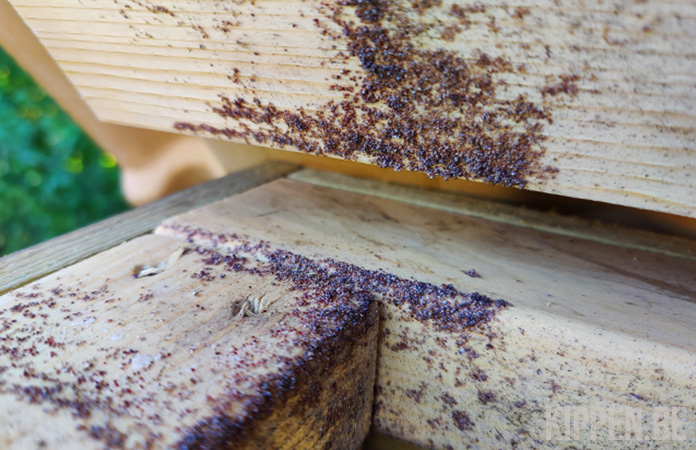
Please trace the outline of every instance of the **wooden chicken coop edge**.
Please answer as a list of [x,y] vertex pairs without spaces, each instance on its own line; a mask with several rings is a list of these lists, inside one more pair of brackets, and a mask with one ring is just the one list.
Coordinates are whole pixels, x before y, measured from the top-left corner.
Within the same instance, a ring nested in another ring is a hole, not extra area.
[[[320,260],[354,272],[366,284],[382,279],[397,280],[400,286],[436,286],[409,280],[414,274],[440,284],[465,274],[476,279],[469,287],[514,299],[514,309],[502,311],[489,334],[467,334],[478,362],[462,357],[461,332],[413,320],[395,303],[380,300],[380,329],[385,331],[379,344],[384,350],[377,359],[376,318],[372,325],[371,345],[337,345],[336,348],[369,350],[378,365],[374,395],[356,396],[364,422],[358,433],[350,433],[352,445],[372,427],[363,449],[418,448],[393,439],[400,438],[427,445],[431,432],[409,428],[431,417],[444,433],[428,447],[447,448],[445,444],[462,443],[461,431],[470,439],[497,439],[490,425],[506,420],[511,412],[487,404],[515,405],[518,417],[531,418],[527,429],[538,432],[541,416],[522,409],[526,402],[541,405],[550,396],[580,407],[597,403],[612,405],[648,401],[631,382],[636,373],[648,376],[644,389],[652,394],[655,406],[669,404],[677,397],[687,414],[695,412],[687,394],[692,356],[693,287],[689,277],[695,261],[695,241],[529,210],[465,197],[297,168],[293,165],[271,162],[190,189],[31,248],[0,259],[0,290],[9,291],[64,268],[62,272],[41,279],[47,290],[60,274],[65,284],[89,282],[83,277],[105,261],[116,261],[123,266],[133,263],[129,258],[162,257],[187,241],[212,258],[225,258],[216,252],[227,244],[253,250],[255,240],[288,244],[290,250],[259,249],[258,263],[289,260],[311,265]],[[205,293],[192,292],[200,312],[227,305],[228,294],[214,289],[245,289],[255,271],[215,274],[203,271],[188,275],[199,264],[190,260],[188,268],[157,275],[164,278],[138,277],[138,286],[125,270],[111,281],[117,291],[152,287],[163,301],[181,302],[161,310],[176,311],[187,304],[175,292],[190,292],[199,278],[226,279]],[[641,368],[635,358],[654,358],[674,381],[668,386]],[[550,385],[533,352],[538,352],[544,369],[563,363],[576,370],[569,379],[553,372]],[[344,353],[343,376],[371,357],[365,353]],[[477,389],[452,389],[460,385],[455,371],[463,367]],[[202,333],[216,321],[202,317],[185,323]],[[317,282],[300,266],[293,283]],[[6,302],[33,295],[27,286],[7,296]],[[588,393],[572,389],[577,377],[581,386],[602,386],[604,390]],[[446,380],[434,376],[429,365],[436,356]],[[124,292],[122,300],[148,306],[144,299]],[[433,312],[433,303],[420,302],[414,312]],[[355,389],[371,392],[372,381],[367,376]],[[277,286],[268,277],[266,290],[294,289],[292,285]],[[501,377],[507,373],[519,378],[519,386]],[[95,299],[93,308],[112,307]],[[133,305],[121,310],[138,317]],[[645,319],[645,305],[653,309],[652,317]],[[221,324],[228,327],[228,318],[216,314]],[[467,269],[474,262],[483,275]],[[32,321],[29,314],[17,317],[17,321]],[[494,335],[511,340],[500,339],[488,349]],[[339,330],[352,330],[340,319]],[[124,326],[141,326],[124,318]],[[91,274],[92,284],[104,274]],[[430,397],[422,397],[427,382]],[[472,432],[474,416],[480,428]],[[509,433],[518,433],[513,420]],[[605,371],[602,367],[608,360],[613,365]],[[684,423],[693,430],[693,418]],[[93,255],[95,259],[72,265]],[[290,296],[277,305],[294,301]],[[95,327],[84,322],[85,331]]]

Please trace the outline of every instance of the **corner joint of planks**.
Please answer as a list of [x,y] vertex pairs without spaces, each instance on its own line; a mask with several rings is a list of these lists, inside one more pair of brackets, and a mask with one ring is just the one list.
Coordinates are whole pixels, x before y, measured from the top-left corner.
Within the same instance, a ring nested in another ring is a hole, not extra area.
[[[240,184],[232,197],[202,186],[197,201],[171,213],[120,243],[78,259],[0,297],[3,350],[0,356],[2,448],[91,448],[102,446],[117,448],[358,448],[369,430],[429,448],[555,447],[569,439],[588,448],[623,448],[631,438],[622,427],[612,431],[624,440],[611,440],[606,426],[565,429],[564,411],[618,412],[639,411],[643,442],[653,440],[655,414],[674,411],[670,439],[659,441],[661,448],[689,448],[696,445],[696,406],[693,393],[696,355],[695,246],[691,241],[583,227],[583,222],[551,224],[552,216],[532,226],[506,209],[454,197],[303,170],[282,179],[292,167],[265,168],[236,176]],[[558,435],[548,435],[548,417],[554,419]]]

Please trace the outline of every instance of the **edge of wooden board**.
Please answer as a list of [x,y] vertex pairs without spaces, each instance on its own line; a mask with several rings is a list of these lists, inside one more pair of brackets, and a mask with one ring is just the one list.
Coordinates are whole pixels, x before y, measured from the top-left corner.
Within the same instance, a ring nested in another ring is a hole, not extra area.
[[457,194],[399,185],[308,169],[304,169],[287,176],[290,179],[320,186],[332,188],[399,201],[405,203],[481,218],[488,220],[537,230],[565,236],[593,241],[616,246],[646,251],[689,260],[696,260],[696,242],[690,239],[678,237],[596,221],[561,215],[549,212],[535,211],[521,207],[477,199]]
[[[448,282],[468,292],[509,300],[515,306],[501,313],[490,332],[463,335],[456,325],[452,334],[437,332],[436,316],[446,321],[459,314],[435,307],[436,301],[384,300],[384,337],[380,365],[376,430],[433,447],[494,446],[504,428],[513,440],[528,432],[531,440],[544,440],[544,405],[603,406],[683,406],[693,412],[688,394],[679,397],[677,385],[690,386],[694,307],[692,273],[695,261],[599,243],[378,197],[284,179],[167,221],[155,232],[233,253],[238,246],[264,242],[276,261],[296,261],[275,249],[298,255],[305,273],[316,271],[304,258],[338,268],[337,277],[363,287],[376,286],[395,277],[446,286]],[[374,282],[361,279],[364,270],[380,274]],[[653,387],[635,384],[642,379],[655,381]],[[482,277],[464,272],[472,266]],[[483,379],[474,368],[491,375]],[[379,190],[379,182],[369,193]],[[497,399],[489,406],[488,397]],[[657,391],[665,393],[659,401]]]
[[[453,2],[386,2],[366,18],[356,3],[308,1],[276,2],[243,2],[224,8],[214,2],[151,0],[129,5],[120,0],[93,0],[88,8],[77,0],[11,0],[13,5],[100,119],[105,122],[255,143],[273,147],[293,146],[313,154],[329,153],[399,170],[407,168],[448,178],[471,177],[536,191],[694,217],[696,192],[693,177],[696,134],[694,100],[693,1],[629,3],[617,9],[598,0],[586,3],[523,0],[512,6],[490,4],[466,9]],[[360,31],[362,26],[378,28],[398,50],[382,53],[379,67],[390,68],[373,80],[373,57],[363,60],[371,45]],[[426,106],[441,125],[412,109],[399,106],[414,101]],[[509,126],[534,143],[531,147],[507,140]],[[488,125],[472,134],[469,118]],[[426,78],[430,89],[410,88]],[[390,121],[408,129],[395,134]],[[485,80],[486,89],[469,90]],[[524,100],[514,109],[507,106],[518,99]],[[367,113],[377,121],[367,126]],[[383,86],[376,79],[392,80]],[[490,142],[497,150],[489,155]]]
[[163,198],[146,205],[106,219],[6,256],[0,258],[0,294],[4,293],[74,263],[152,230],[166,218],[253,188],[288,174],[298,169],[295,165],[278,162],[268,162],[255,167],[230,174],[222,178],[187,189]]

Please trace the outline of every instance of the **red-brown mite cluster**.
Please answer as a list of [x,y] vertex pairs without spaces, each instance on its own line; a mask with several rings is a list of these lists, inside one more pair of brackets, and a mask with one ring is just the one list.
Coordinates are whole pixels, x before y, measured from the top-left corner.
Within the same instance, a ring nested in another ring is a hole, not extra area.
[[455,424],[459,430],[464,431],[469,431],[473,429],[474,423],[466,412],[460,410],[456,410],[452,412],[452,417]]
[[556,84],[545,86],[541,91],[543,96],[552,96],[562,94],[573,96],[578,93],[578,88],[575,82],[580,78],[576,75],[561,75],[560,77],[561,81]]
[[[480,50],[474,58],[466,59],[454,51],[432,47],[433,36],[449,41],[470,24],[472,15],[486,13],[485,5],[452,6],[449,12],[451,21],[443,25],[426,15],[428,9],[441,6],[439,1],[342,0],[335,4],[322,6],[320,10],[333,24],[329,27],[319,20],[314,21],[326,37],[344,40],[349,53],[336,52],[336,62],[358,62],[362,70],[350,77],[337,76],[338,82],[331,88],[344,93],[344,101],[330,101],[312,110],[284,110],[256,98],[252,101],[220,95],[223,106],[212,108],[219,116],[234,120],[235,125],[225,128],[181,122],[175,124],[176,129],[248,140],[275,147],[291,147],[316,155],[334,155],[350,160],[365,158],[381,167],[424,172],[431,177],[480,179],[495,184],[524,187],[530,174],[542,177],[555,171],[540,166],[544,125],[552,121],[549,108],[531,102],[523,93],[512,99],[505,94],[506,85],[501,76],[520,71],[503,56],[494,57]],[[542,94],[574,93],[574,80],[568,79],[561,85],[548,88]]]
[[[273,277],[280,281],[290,282],[302,295],[303,299],[321,304],[330,304],[341,298],[375,298],[396,306],[403,312],[404,318],[430,323],[439,331],[455,332],[476,329],[490,321],[498,310],[511,306],[507,301],[488,297],[479,293],[462,293],[450,284],[437,286],[429,283],[406,279],[378,270],[371,270],[331,259],[314,260],[285,250],[271,248],[263,242],[253,244],[235,234],[231,235],[219,234],[212,236],[203,230],[182,228],[178,232],[187,234],[189,242],[194,242],[198,239],[214,240],[215,246],[231,242],[237,244],[233,250],[223,252],[206,247],[197,247],[196,252],[204,256],[205,270],[201,272],[211,279],[215,279],[214,267],[221,267],[226,270]],[[259,259],[265,262],[261,265],[248,265],[250,260],[246,253],[253,255],[253,260]],[[192,274],[192,278],[201,278],[200,273]]]

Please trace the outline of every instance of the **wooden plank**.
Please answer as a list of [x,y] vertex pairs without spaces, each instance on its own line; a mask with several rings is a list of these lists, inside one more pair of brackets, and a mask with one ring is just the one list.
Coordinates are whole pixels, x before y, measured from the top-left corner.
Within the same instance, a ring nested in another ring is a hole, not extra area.
[[[696,10],[690,0],[620,3],[558,1],[466,4],[449,0],[430,2],[381,2],[379,7],[349,6],[342,2],[299,1],[283,2],[269,0],[223,5],[210,1],[176,0],[91,0],[11,0],[14,5],[95,112],[106,121],[305,150],[390,167],[477,178],[547,192],[696,217],[695,152],[696,59],[693,50]],[[382,28],[374,35],[359,34],[362,26]],[[347,100],[337,111],[331,106]],[[521,94],[527,103],[516,102]]]
[[[403,186],[412,186],[430,191],[428,195],[437,198],[436,192],[447,192],[460,196],[489,201],[493,204],[500,203],[546,212],[555,211],[562,215],[583,218],[589,221],[600,221],[605,224],[611,223],[635,229],[642,229],[665,235],[685,237],[692,240],[696,239],[696,219],[665,213],[582,199],[576,199],[523,189],[502,186],[461,179],[430,178],[424,173],[409,171],[398,172],[356,162],[319,157],[312,155],[220,140],[209,139],[209,143],[222,164],[231,172],[236,171],[268,159],[287,162],[318,171],[335,173],[363,179],[368,179]],[[322,178],[330,178],[329,174],[322,174]],[[541,215],[533,220],[542,220]],[[355,179],[351,183],[360,181]]]
[[10,255],[0,258],[0,293],[3,293],[90,256],[117,245],[126,240],[150,231],[166,218],[255,187],[292,172],[296,167],[288,164],[271,162],[180,192],[165,198],[102,221]]
[[[328,299],[294,279],[280,279],[273,267],[259,259],[260,249],[249,249],[212,266],[209,261],[215,253],[194,250],[185,242],[149,235],[128,242],[0,298],[1,345],[0,422],[0,446],[7,449],[180,448],[310,449],[321,448],[358,448],[367,433],[370,422],[375,371],[377,324],[376,304],[365,297],[342,295]],[[149,271],[150,276],[133,276]]]
[[[696,403],[693,393],[696,371],[696,278],[695,260],[602,243],[459,214],[288,180],[279,180],[249,192],[165,221],[155,233],[228,252],[241,245],[257,242],[298,255],[273,261],[302,261],[310,278],[322,273],[322,266],[339,267],[329,274],[352,290],[357,286],[374,296],[380,307],[380,331],[373,430],[433,448],[482,448],[517,447],[555,448],[567,439],[585,448],[623,448],[634,443],[625,423],[640,428],[640,445],[690,449],[696,445]],[[670,421],[668,440],[659,442],[654,430],[666,410]],[[570,428],[565,428],[565,413],[571,418]]]
[[378,182],[327,172],[305,169],[288,175],[289,179],[366,195],[375,196],[415,205],[481,218],[490,221],[513,225],[568,237],[598,242],[621,247],[653,252],[675,257],[696,260],[696,241],[689,239],[636,229],[630,229],[620,226],[523,208],[498,202],[493,202],[456,194]]

